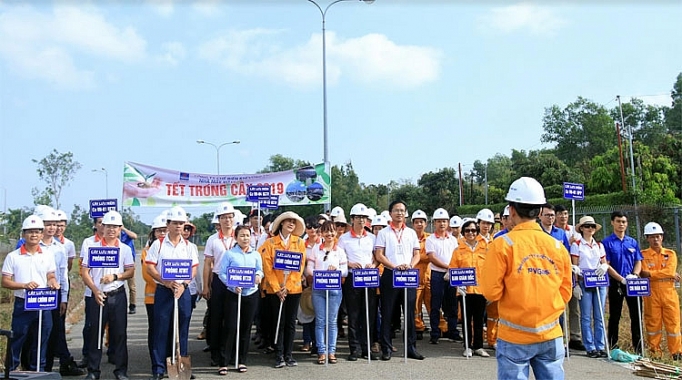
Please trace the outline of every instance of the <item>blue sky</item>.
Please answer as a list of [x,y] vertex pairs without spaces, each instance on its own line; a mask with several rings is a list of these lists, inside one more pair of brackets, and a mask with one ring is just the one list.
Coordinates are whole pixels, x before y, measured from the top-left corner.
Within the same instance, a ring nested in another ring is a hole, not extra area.
[[[167,1],[17,2],[0,0],[0,186],[9,208],[32,206],[31,187],[43,188],[31,159],[41,159],[53,149],[72,152],[83,167],[62,196],[62,208],[70,212],[74,203],[86,206],[88,199],[105,198],[104,174],[92,169],[107,168],[109,197],[121,197],[123,161],[199,173],[216,173],[216,152],[212,147],[195,143],[199,138],[216,144],[239,139],[242,143],[221,148],[221,173],[252,173],[266,166],[272,153],[319,163],[323,157],[322,110],[321,17],[316,7],[304,0]],[[649,103],[670,105],[669,91],[682,66],[682,4],[678,2],[561,2],[495,2],[378,0],[370,5],[355,0],[335,4],[327,14],[327,80],[330,161],[335,165],[350,161],[365,184],[418,179],[422,173],[463,163],[465,171],[476,160],[485,160],[497,153],[510,155],[512,149],[539,149],[544,107],[567,104],[580,95],[613,108],[616,94],[627,100],[636,95]],[[151,220],[159,209],[135,209],[146,220]]]

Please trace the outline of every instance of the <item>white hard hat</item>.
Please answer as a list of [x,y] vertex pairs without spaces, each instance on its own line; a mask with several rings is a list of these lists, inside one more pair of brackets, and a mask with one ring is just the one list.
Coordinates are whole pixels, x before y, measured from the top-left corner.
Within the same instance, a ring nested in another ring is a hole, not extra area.
[[164,228],[167,226],[167,222],[165,214],[163,214],[154,218],[152,225],[152,229],[160,228]]
[[494,215],[492,211],[490,209],[484,208],[477,213],[476,218],[476,219],[480,221],[484,221],[492,223],[495,223]]
[[433,220],[442,219],[448,220],[449,218],[448,212],[444,209],[443,208],[439,208],[435,210],[432,217]]
[[53,221],[59,221],[62,219],[59,219],[56,210],[48,206],[44,207],[46,208],[41,208],[39,212],[35,214],[44,222]]
[[380,215],[376,215],[372,220],[371,225],[372,227],[377,226],[388,226],[388,223],[384,216]]
[[369,216],[368,211],[368,209],[364,204],[360,203],[356,203],[350,210],[350,216],[365,216],[365,217]]
[[416,219],[422,219],[427,220],[427,216],[425,212],[421,210],[416,210],[412,215],[412,216],[411,220],[413,221]]
[[243,224],[244,219],[245,215],[239,210],[238,209],[234,209],[234,218],[235,222],[234,225],[237,226]]
[[523,204],[536,205],[540,206],[546,204],[545,192],[541,184],[535,179],[528,177],[521,177],[513,182],[510,186],[509,190],[505,198],[506,201],[515,202]]
[[344,214],[344,210],[339,206],[336,206],[331,210],[330,215],[332,217],[336,217],[342,214]]
[[470,221],[472,221],[476,222],[476,219],[467,217],[463,218],[460,226]]
[[463,222],[462,218],[456,215],[454,215],[454,216],[450,218],[449,225],[452,228],[457,228],[462,226]]
[[47,205],[38,205],[34,208],[33,215],[38,215],[45,211],[46,210],[52,209],[52,207]]
[[225,214],[230,214],[228,213],[236,214],[234,208],[232,204],[228,202],[223,202],[218,205],[218,206],[214,214],[215,216],[219,216]]
[[372,218],[378,214],[374,208],[368,208],[367,212],[368,214],[368,218]]
[[387,221],[391,220],[392,219],[388,210],[383,210],[380,215]]
[[103,216],[102,223],[104,225],[109,225],[122,226],[123,224],[122,217],[120,213],[114,210],[110,210]]
[[44,225],[42,219],[36,215],[31,215],[24,219],[24,220],[22,224],[22,230],[37,229],[44,229]]
[[653,222],[650,222],[645,225],[644,230],[644,235],[664,234],[662,227],[657,223]]
[[68,221],[68,217],[66,213],[62,210],[56,210],[57,216],[59,221]]
[[506,205],[503,211],[502,216],[510,216],[510,209],[508,204],[507,207]]
[[211,224],[219,224],[219,222],[218,215],[214,214],[211,221]]
[[167,222],[174,221],[186,222],[187,220],[187,215],[185,211],[182,207],[178,206],[173,206],[169,211],[167,217]]

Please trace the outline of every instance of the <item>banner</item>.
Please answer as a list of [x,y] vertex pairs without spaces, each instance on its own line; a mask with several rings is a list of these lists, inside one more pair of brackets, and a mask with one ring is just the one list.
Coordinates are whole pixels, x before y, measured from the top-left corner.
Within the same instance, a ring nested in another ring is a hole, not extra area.
[[331,178],[330,173],[323,164],[319,164],[282,172],[254,174],[233,174],[221,175],[189,173],[166,169],[125,161],[124,168],[123,191],[123,206],[169,207],[174,206],[212,206],[227,200],[235,206],[253,206],[246,199],[248,187],[252,185],[270,186],[271,196],[279,196],[279,206],[286,206],[331,203]]

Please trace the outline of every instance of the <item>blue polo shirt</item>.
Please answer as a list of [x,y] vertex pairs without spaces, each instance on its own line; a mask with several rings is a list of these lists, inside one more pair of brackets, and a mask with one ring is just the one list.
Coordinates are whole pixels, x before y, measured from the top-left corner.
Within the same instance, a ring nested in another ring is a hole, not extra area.
[[625,235],[622,241],[614,232],[602,241],[606,255],[606,259],[610,266],[619,273],[623,277],[632,273],[635,263],[644,259],[643,258],[638,243],[635,239],[626,235]]
[[[559,241],[564,245],[568,252],[570,252],[570,245],[568,239],[564,230],[556,227],[557,226],[552,225],[550,232],[548,234],[555,238],[555,239]],[[544,227],[540,223],[541,229],[545,232],[547,232]]]

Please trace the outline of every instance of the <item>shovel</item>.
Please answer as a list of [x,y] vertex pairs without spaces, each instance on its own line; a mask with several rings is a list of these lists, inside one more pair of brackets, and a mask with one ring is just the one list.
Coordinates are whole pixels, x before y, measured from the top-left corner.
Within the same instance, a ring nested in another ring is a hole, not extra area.
[[191,369],[191,358],[188,356],[183,358],[180,353],[179,332],[178,299],[174,297],[173,335],[173,341],[172,356],[166,358],[166,366],[169,379],[174,380],[190,380],[192,370]]

